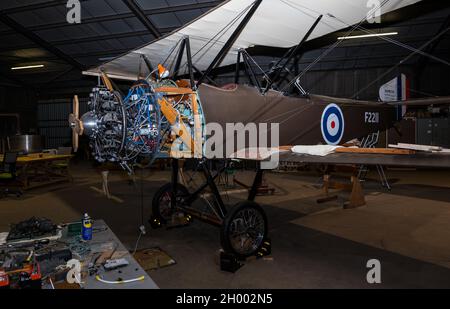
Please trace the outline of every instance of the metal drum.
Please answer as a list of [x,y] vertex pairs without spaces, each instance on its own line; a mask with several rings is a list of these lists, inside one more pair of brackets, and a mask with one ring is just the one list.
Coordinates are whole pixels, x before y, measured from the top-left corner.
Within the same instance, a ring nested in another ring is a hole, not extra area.
[[43,137],[39,135],[18,135],[14,136],[7,137],[7,149],[10,151],[14,151],[19,152],[25,154],[42,152],[43,148]]

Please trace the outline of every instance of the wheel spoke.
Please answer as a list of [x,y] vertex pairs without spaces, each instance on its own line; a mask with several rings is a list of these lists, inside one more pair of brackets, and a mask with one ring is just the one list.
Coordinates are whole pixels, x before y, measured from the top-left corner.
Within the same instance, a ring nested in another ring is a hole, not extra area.
[[[173,214],[175,210],[172,206],[172,192],[169,187],[167,190],[160,195],[158,202],[158,206],[159,214],[162,218],[163,219],[167,221],[171,220]],[[177,193],[176,200],[176,205],[180,205],[183,201],[183,197],[186,193],[181,189],[179,189]]]
[[263,240],[265,230],[264,219],[261,214],[261,213],[252,208],[243,209],[235,214],[235,216],[230,225],[230,232],[229,237],[230,243],[234,250],[241,254],[249,254],[259,247]]

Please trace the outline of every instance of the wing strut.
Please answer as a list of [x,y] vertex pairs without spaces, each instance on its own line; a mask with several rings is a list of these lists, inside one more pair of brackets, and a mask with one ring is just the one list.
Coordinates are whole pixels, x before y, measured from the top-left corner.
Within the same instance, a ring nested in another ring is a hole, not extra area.
[[[290,61],[298,52],[303,46],[319,23],[323,16],[324,15],[320,15],[308,31],[300,42],[296,47],[292,48],[274,65],[275,75],[267,85],[264,91],[264,94],[272,87],[273,83],[277,81],[279,79],[282,72],[287,65]],[[287,56],[287,58],[283,66],[280,66],[281,62],[286,58]]]
[[201,85],[204,80],[211,72],[217,65],[221,63],[223,59],[248,23],[260,5],[263,0],[256,0],[253,5],[245,16],[241,22],[237,27],[228,40],[216,56],[207,69],[197,82],[197,87]]
[[196,69],[193,67],[192,60],[190,41],[189,36],[186,36],[182,38],[180,48],[179,48],[177,56],[173,74],[172,77],[174,80],[178,78],[178,74],[180,69],[183,56],[186,54],[187,62],[188,73],[190,81],[191,89],[195,90],[196,88],[194,78],[194,74],[193,70]]

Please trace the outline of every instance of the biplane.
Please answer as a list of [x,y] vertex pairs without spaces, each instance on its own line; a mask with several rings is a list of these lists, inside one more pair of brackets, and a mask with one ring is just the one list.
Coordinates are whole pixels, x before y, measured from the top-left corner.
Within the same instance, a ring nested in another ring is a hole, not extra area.
[[[207,128],[210,122],[224,126],[229,123],[255,124],[274,123],[278,124],[278,145],[314,145],[319,144],[338,145],[391,127],[403,117],[398,107],[404,104],[414,104],[414,101],[385,103],[336,98],[310,94],[301,87],[299,75],[283,87],[277,83],[286,69],[286,65],[302,48],[307,41],[344,29],[349,29],[348,34],[361,28],[367,17],[366,1],[286,0],[231,0],[225,2],[187,25],[170,34],[88,71],[83,74],[99,77],[99,85],[92,90],[89,105],[90,111],[80,117],[76,100],[69,120],[76,141],[81,133],[89,137],[95,159],[100,162],[116,162],[131,174],[136,162],[143,156],[151,161],[163,157],[172,159],[172,180],[157,191],[152,202],[152,224],[157,225],[168,223],[175,214],[183,213],[221,227],[221,243],[224,250],[242,258],[258,254],[268,236],[268,222],[265,212],[255,201],[258,186],[261,182],[263,169],[258,169],[247,200],[229,208],[225,206],[215,181],[235,156],[226,152],[222,158],[208,157],[206,146],[209,136]],[[259,78],[248,62],[255,62],[246,50],[255,46],[287,47],[287,53]],[[179,182],[179,162],[185,159],[195,159],[206,181],[192,192]],[[223,86],[215,85],[210,75],[215,68],[235,65],[235,83]],[[375,9],[387,14],[421,1],[417,0],[394,1],[385,0]],[[208,187],[215,199],[208,213],[193,208],[194,203]],[[122,95],[114,85],[115,78],[134,82],[126,95]],[[240,73],[243,69],[247,75],[251,85],[240,84]],[[213,171],[209,163],[214,160],[225,162]],[[448,103],[449,99],[437,98],[427,103]],[[291,154],[289,160],[296,160]],[[375,164],[382,164],[381,158]]]

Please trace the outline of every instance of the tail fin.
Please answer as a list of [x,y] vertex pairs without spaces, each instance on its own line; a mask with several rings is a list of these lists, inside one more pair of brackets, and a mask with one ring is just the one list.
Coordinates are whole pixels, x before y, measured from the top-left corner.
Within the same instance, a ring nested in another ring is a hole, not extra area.
[[[379,92],[379,96],[382,102],[391,102],[408,101],[410,98],[410,83],[408,79],[405,74],[400,74],[395,78],[380,87]],[[400,119],[406,114],[407,110],[407,104],[406,102],[398,105],[397,118]]]

